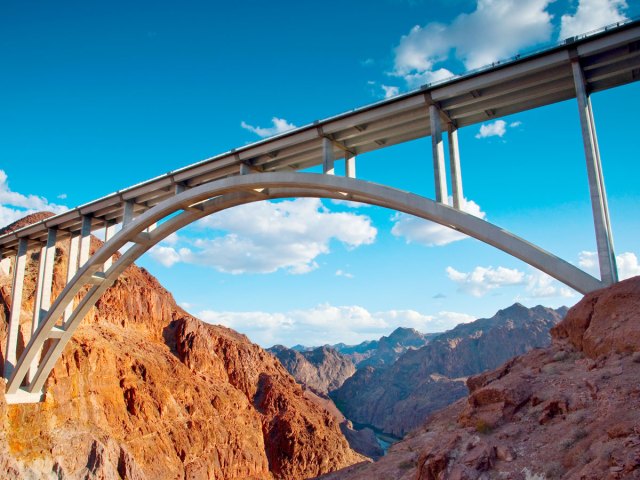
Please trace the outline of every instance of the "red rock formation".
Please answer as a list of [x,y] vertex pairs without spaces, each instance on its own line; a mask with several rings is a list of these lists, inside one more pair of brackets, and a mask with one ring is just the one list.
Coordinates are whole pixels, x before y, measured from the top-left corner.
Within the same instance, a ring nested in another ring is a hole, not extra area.
[[553,342],[550,347],[533,351],[509,361],[496,370],[470,378],[467,382],[471,395],[434,414],[425,425],[391,448],[388,455],[375,464],[361,464],[321,478],[350,480],[380,478],[431,480],[452,479],[508,478],[516,480],[539,479],[640,479],[640,473],[640,329],[640,276],[588,295],[569,311],[565,320],[552,330]]
[[492,317],[461,325],[430,340],[428,344],[416,350],[408,350],[390,367],[369,367],[361,368],[331,395],[346,417],[355,422],[371,425],[385,432],[400,437],[423,423],[429,414],[450,404],[468,393],[464,383],[466,377],[498,366],[507,359],[536,347],[545,346],[550,343],[549,329],[562,319],[560,312],[540,306],[528,309],[518,303],[499,311]]
[[[243,336],[227,328],[205,324],[180,309],[166,290],[144,270],[132,265],[104,295],[69,343],[47,382],[44,402],[32,405],[7,405],[0,393],[0,470],[3,478],[175,479],[304,479],[363,460],[350,449],[333,416],[306,398],[303,391],[275,358]],[[0,343],[5,347],[7,307],[10,301],[10,278],[0,276]],[[29,331],[36,263],[29,260],[22,333]],[[65,244],[59,243],[53,290],[60,290],[65,273]]]
[[354,429],[353,424],[347,420],[328,396],[329,392],[342,385],[342,383],[354,373],[355,367],[352,361],[331,347],[323,346],[301,352],[280,345],[276,345],[267,351],[274,355],[305,390],[305,396],[333,415],[353,450],[373,459],[378,458],[385,453],[378,443],[373,430],[367,428],[359,430]]

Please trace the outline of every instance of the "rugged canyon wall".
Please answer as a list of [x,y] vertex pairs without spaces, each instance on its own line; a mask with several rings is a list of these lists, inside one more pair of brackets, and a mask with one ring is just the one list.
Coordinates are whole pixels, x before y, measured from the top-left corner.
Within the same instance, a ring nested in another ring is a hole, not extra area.
[[[179,308],[169,293],[145,270],[132,265],[104,295],[76,333],[47,381],[43,403],[28,405],[7,405],[0,392],[0,470],[7,479],[42,478],[75,479],[178,479],[302,479],[328,472],[362,460],[348,445],[334,416],[306,397],[303,390],[275,358],[242,335],[224,327],[205,324]],[[27,338],[34,295],[36,253],[28,262],[21,338]],[[4,354],[10,293],[10,278],[0,276],[0,343]],[[59,242],[53,291],[60,291],[66,271],[66,244]],[[20,222],[19,227],[43,217],[39,215]],[[93,238],[92,249],[101,243]]]
[[267,350],[277,357],[285,368],[289,371],[298,382],[320,394],[325,395],[341,386],[345,380],[354,374],[356,369],[352,361],[347,357],[341,354],[333,348],[326,346],[319,347],[301,352],[277,344]]
[[355,429],[352,423],[344,417],[328,395],[332,391],[341,386],[355,371],[355,366],[348,356],[343,355],[333,348],[328,346],[298,350],[290,349],[281,345],[275,345],[267,350],[275,356],[303,388],[307,397],[334,415],[335,420],[339,422],[341,431],[347,439],[352,449],[370,458],[375,459],[381,457],[384,453],[375,436],[374,432],[369,428]]
[[355,422],[371,425],[385,432],[401,437],[422,423],[431,412],[446,406],[469,393],[464,382],[467,376],[496,367],[509,358],[534,348],[548,345],[550,341],[549,329],[561,320],[564,310],[557,311],[540,306],[529,309],[519,304],[500,311],[493,317],[461,325],[430,340],[426,346],[418,349],[410,349],[389,367],[362,367],[338,389],[330,395],[346,417]]
[[553,339],[550,347],[535,350],[506,362],[497,369],[468,379],[469,396],[436,413],[423,425],[409,434],[403,441],[391,447],[389,454],[373,464],[361,464],[321,477],[326,480],[368,480],[374,478],[391,478],[399,480],[467,480],[508,478],[515,480],[575,479],[598,480],[639,479],[640,475],[640,299],[640,276],[588,295],[568,312],[565,319],[551,331]]

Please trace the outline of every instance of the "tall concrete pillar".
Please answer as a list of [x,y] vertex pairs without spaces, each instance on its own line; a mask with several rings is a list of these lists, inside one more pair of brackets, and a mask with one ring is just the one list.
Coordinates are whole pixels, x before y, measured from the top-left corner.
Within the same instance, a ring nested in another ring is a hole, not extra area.
[[[71,233],[69,244],[68,263],[66,283],[69,284],[72,279],[75,275],[78,269],[79,259],[79,254],[80,232]],[[74,305],[73,301],[68,304],[65,310],[63,318],[65,323],[70,317],[73,311]]]
[[572,65],[574,80],[587,167],[590,195],[593,213],[601,279],[606,285],[610,285],[618,281],[618,276],[613,241],[613,237],[610,222],[602,169],[592,108],[583,72],[578,60],[574,58]]
[[[129,200],[124,203],[123,212],[123,223],[122,221],[123,228],[129,224],[134,218],[134,207],[135,203],[133,201]],[[180,193],[176,191],[176,194]],[[176,189],[177,191],[177,186]]]
[[444,149],[442,137],[442,126],[439,109],[432,103],[429,108],[431,128],[432,148],[435,188],[435,196],[437,202],[446,204],[448,199],[447,193],[446,172],[444,160]]
[[[117,224],[113,221],[106,220],[104,228],[105,228],[105,233],[104,240],[106,244],[109,240],[113,237],[116,232],[116,228]],[[109,257],[105,262],[103,268],[103,272],[106,272],[111,266],[113,262],[113,257]]]
[[[39,263],[39,270],[36,289],[31,335],[34,336],[40,324],[44,319],[51,305],[51,299],[53,280],[57,230],[49,227],[46,244],[41,248]],[[36,374],[40,358],[40,352],[39,350],[31,363],[27,378],[30,383]]]
[[323,152],[323,174],[335,175],[334,163],[333,144],[331,140],[323,136],[322,142]]
[[12,289],[12,298],[9,323],[7,335],[7,341],[5,353],[4,378],[9,379],[14,369],[17,362],[17,348],[23,292],[24,280],[24,276],[26,264],[28,247],[28,239],[24,238],[20,238],[14,266]]
[[[598,176],[600,184],[600,189],[602,196],[607,231],[610,245],[613,247],[614,243],[613,242],[612,230],[609,213],[608,204],[608,199],[605,186],[601,160],[597,135],[596,133],[595,120],[590,96],[587,96],[587,105],[590,121],[592,136],[594,143],[595,151],[597,158]],[[617,263],[614,255],[614,264],[617,278]]]
[[352,178],[356,178],[356,156],[349,152],[345,153],[345,173],[346,177]]
[[449,139],[449,156],[453,203],[454,208],[461,210],[464,198],[460,162],[457,127],[450,122],[448,129]]
[[90,254],[91,236],[92,218],[85,214],[82,218],[82,222],[80,236],[79,261],[79,268],[81,268],[85,265],[89,258]]

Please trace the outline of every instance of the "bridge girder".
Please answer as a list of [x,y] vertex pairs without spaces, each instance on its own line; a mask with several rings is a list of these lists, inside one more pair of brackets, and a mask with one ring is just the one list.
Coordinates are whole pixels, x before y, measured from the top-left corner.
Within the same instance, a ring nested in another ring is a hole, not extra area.
[[[603,28],[600,32],[568,40],[548,50],[523,56],[405,94],[299,128],[167,173],[0,237],[0,272],[9,273],[13,255],[13,294],[3,376],[8,379],[7,402],[22,403],[38,401],[47,376],[86,313],[129,264],[168,235],[202,217],[230,207],[266,199],[307,196],[353,200],[398,210],[446,225],[515,256],[584,294],[618,281],[612,233],[590,94],[640,80],[640,20]],[[601,281],[563,260],[494,225],[461,211],[463,196],[456,129],[572,98],[577,100],[582,129],[601,276]],[[355,177],[356,155],[427,136],[432,136],[436,201],[383,186],[333,175],[335,161],[344,157],[346,177]],[[24,269],[28,247],[41,249],[36,303],[41,302],[33,317],[36,328],[20,357],[16,361]],[[67,285],[49,309],[55,240],[70,238]],[[449,157],[454,208],[447,206],[446,177],[442,141],[445,124],[449,135]],[[89,253],[91,231],[104,228],[105,244],[91,257]],[[293,173],[320,164],[327,175]],[[114,261],[112,255],[130,241],[135,245]],[[82,292],[83,297],[76,307],[72,300]],[[122,231],[115,233],[116,223],[122,223]],[[46,346],[43,358],[38,352]]]
[[[257,173],[231,177],[198,186],[174,195],[131,220],[110,238],[86,262],[69,281],[39,325],[13,369],[7,385],[7,402],[39,401],[45,381],[67,343],[89,310],[130,264],[169,235],[201,218],[235,206],[263,200],[292,197],[310,197],[346,199],[396,210],[447,226],[495,247],[537,268],[582,293],[593,291],[604,286],[602,282],[562,259],[491,223],[441,203],[411,193],[353,178],[319,174],[290,172],[292,173]],[[68,310],[74,299],[86,285],[93,285],[69,315]],[[130,241],[135,244],[110,265],[114,254]],[[47,340],[52,340],[42,359],[37,358]],[[59,321],[62,316],[66,319],[60,327]],[[158,228],[148,231],[155,224]],[[106,263],[108,268],[101,272]]]

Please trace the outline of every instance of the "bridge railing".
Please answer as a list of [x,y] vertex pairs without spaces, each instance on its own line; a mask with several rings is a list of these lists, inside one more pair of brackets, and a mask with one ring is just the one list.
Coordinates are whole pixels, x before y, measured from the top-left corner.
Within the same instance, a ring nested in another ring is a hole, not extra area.
[[640,15],[610,24],[575,36],[574,36],[554,42],[545,42],[531,49],[526,49],[516,55],[503,59],[498,60],[489,64],[466,71],[465,74],[455,75],[431,82],[423,84],[418,90],[423,90],[428,89],[445,84],[454,80],[470,77],[495,68],[499,66],[504,66],[545,53],[555,48],[576,43],[582,40],[590,38],[599,34],[631,24],[640,20]]

